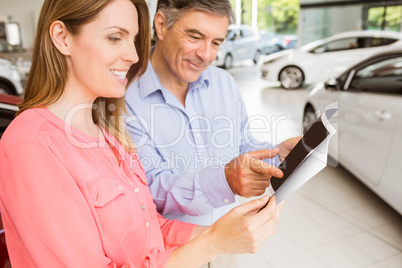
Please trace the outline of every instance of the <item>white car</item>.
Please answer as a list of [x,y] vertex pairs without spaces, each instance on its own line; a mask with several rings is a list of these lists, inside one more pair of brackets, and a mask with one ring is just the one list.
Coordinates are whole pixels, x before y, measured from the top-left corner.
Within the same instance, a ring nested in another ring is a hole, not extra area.
[[333,139],[334,143],[330,142],[329,155],[353,174],[402,215],[402,177],[401,173],[402,153],[402,48],[397,49],[387,49],[383,52],[377,53],[361,61],[336,78],[331,78],[325,83],[321,82],[310,88],[304,110],[303,125],[305,132],[317,116],[326,109],[334,106],[338,106],[338,115],[335,121],[338,127],[337,138]]
[[304,83],[309,84],[316,82],[325,80],[332,76],[338,75],[359,60],[378,51],[390,46],[396,46],[401,44],[402,36],[402,32],[380,31],[353,31],[336,34],[330,37],[307,44],[297,49],[281,51],[267,56],[261,60],[263,63],[261,68],[262,78],[271,81],[280,81],[283,88],[289,89],[298,88]]
[[23,86],[22,82],[22,78],[17,66],[11,61],[0,57],[0,94],[20,95],[22,94],[24,89]]
[[262,40],[261,35],[250,26],[246,25],[230,25],[226,34],[226,40],[220,47],[215,60],[213,63],[214,65],[222,67],[226,69],[230,68],[233,62],[247,60],[253,60],[255,64],[258,62],[262,53]]

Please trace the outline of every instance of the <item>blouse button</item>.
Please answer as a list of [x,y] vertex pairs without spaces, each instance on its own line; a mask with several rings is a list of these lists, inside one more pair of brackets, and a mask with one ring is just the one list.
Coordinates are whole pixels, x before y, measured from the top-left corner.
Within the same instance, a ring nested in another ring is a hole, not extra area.
[[145,224],[145,227],[148,228],[149,227],[149,223],[148,220]]
[[139,193],[139,189],[136,187],[134,190],[135,193]]

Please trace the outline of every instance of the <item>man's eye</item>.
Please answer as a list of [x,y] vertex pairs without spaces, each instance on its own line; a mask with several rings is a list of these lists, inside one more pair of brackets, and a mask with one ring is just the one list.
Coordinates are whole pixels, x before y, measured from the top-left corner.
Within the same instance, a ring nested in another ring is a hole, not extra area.
[[189,37],[195,40],[200,40],[201,38],[197,36],[191,36]]

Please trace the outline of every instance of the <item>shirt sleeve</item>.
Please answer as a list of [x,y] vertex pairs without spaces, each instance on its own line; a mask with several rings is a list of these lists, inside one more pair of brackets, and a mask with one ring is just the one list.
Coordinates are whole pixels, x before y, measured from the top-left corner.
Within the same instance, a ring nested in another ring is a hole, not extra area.
[[145,171],[149,184],[150,191],[153,196],[158,211],[163,215],[167,213],[176,213],[197,216],[207,214],[215,208],[221,207],[235,202],[235,196],[231,190],[224,173],[224,168],[211,165],[195,173],[180,173],[169,167],[168,161],[161,156],[157,147],[155,147],[147,131],[145,131],[134,112],[130,107],[130,103],[126,103],[130,114],[126,119],[127,128],[131,136],[134,141],[141,141],[141,145],[137,150]]
[[[0,202],[10,255],[11,259],[23,266],[42,267],[165,267],[174,248],[170,248],[166,251],[151,250],[146,254],[147,258],[136,263],[127,262],[123,265],[118,265],[106,256],[102,246],[100,234],[89,207],[79,188],[64,165],[57,159],[50,148],[42,142],[34,140],[27,140],[21,142],[7,145],[2,150],[1,156],[0,184]],[[183,242],[188,238],[192,225],[181,226],[179,223],[177,228],[182,228],[186,230],[183,237],[176,241]],[[162,220],[161,227],[170,225]],[[142,246],[138,244],[138,248],[127,250],[141,250]]]

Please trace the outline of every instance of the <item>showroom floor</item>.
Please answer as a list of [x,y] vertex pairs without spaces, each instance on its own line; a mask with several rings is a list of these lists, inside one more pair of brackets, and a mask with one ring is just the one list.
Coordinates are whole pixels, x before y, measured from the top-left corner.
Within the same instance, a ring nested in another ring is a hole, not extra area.
[[340,167],[333,168],[329,166],[304,185],[287,199],[280,220],[277,231],[272,237],[267,240],[257,255],[244,255],[240,257],[240,268],[261,268],[328,267],[356,268],[360,267],[383,268],[393,268],[402,267],[402,217],[392,209],[346,171]]
[[[240,268],[277,268],[312,267],[357,268],[361,267],[380,268],[393,268],[402,267],[402,217],[374,194],[351,174],[340,166],[327,166],[327,167],[305,184],[288,198],[284,207],[276,233],[268,239],[257,254],[246,254],[240,256]],[[300,125],[304,100],[307,93],[305,89],[287,91],[279,88],[277,84],[268,82],[259,78],[259,68],[248,63],[233,67],[230,71],[236,80],[245,101],[249,116],[255,118],[254,125],[259,130],[255,135],[260,138],[279,142],[290,137],[300,135],[301,131]],[[270,125],[270,133],[265,133],[260,129],[266,127],[268,121]],[[244,202],[245,198],[240,198],[240,202]]]

